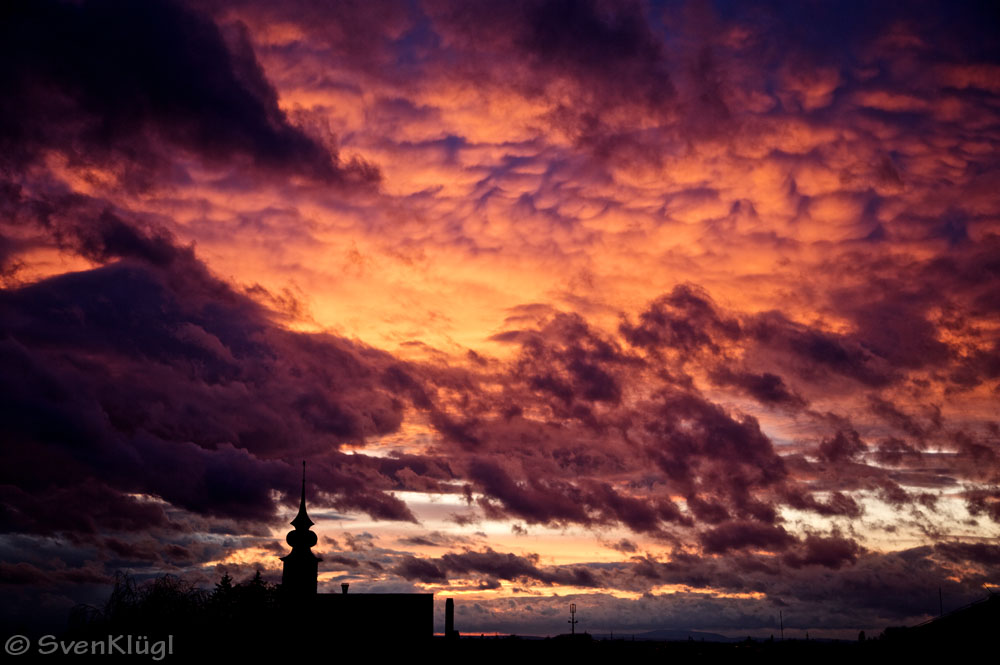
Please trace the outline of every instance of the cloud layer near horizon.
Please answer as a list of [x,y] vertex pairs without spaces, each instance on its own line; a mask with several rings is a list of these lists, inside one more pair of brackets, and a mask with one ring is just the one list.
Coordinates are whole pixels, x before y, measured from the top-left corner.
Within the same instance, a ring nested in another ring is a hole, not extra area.
[[294,497],[299,460],[308,459],[310,497],[347,523],[325,542],[330,579],[467,594],[477,630],[549,631],[553,592],[580,594],[608,627],[764,629],[775,608],[795,603],[804,628],[856,629],[917,620],[934,607],[916,598],[936,584],[966,602],[997,577],[1000,512],[1000,316],[996,186],[1000,60],[986,17],[929,3],[900,14],[890,5],[778,5],[769,12],[719,5],[576,2],[339,4],[238,2],[193,8],[176,2],[132,3],[16,2],[3,9],[0,81],[0,411],[5,423],[0,485],[1,563],[11,599],[58,612],[123,566],[212,577],[216,566],[275,566],[273,533]]

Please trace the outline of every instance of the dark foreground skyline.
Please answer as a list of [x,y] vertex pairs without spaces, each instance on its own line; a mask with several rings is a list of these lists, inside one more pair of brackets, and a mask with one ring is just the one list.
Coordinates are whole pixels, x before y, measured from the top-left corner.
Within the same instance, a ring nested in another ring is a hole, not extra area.
[[236,584],[227,574],[210,590],[200,589],[169,575],[140,583],[126,573],[117,575],[111,595],[101,607],[76,606],[65,629],[56,634],[20,634],[6,640],[5,649],[10,655],[120,655],[186,659],[195,654],[204,659],[232,661],[244,657],[324,658],[334,644],[341,654],[369,649],[378,654],[406,660],[421,657],[495,658],[581,657],[585,658],[656,657],[706,658],[736,662],[800,662],[805,658],[843,659],[938,658],[980,655],[992,645],[993,632],[1000,615],[1000,596],[994,595],[914,627],[892,626],[874,636],[861,631],[856,640],[786,639],[782,633],[764,638],[733,638],[707,633],[662,630],[630,635],[575,632],[541,638],[510,635],[464,635],[454,628],[454,602],[447,600],[448,627],[444,634],[433,634],[431,594],[349,594],[346,584],[340,594],[303,593],[289,573],[288,561],[282,585],[268,584],[260,574]]
[[365,2],[14,0],[0,12],[0,621],[60,622],[77,602],[100,603],[124,569],[143,581],[166,573],[209,589],[224,575],[279,581],[284,532],[299,500],[301,461],[306,460],[320,592],[424,593],[456,598],[463,632],[551,635],[564,632],[570,602],[591,633],[685,630],[768,638],[783,619],[787,636],[850,637],[918,623],[981,598],[1000,581],[1000,205],[997,198],[1000,119],[1000,53],[996,10],[987,2],[697,2],[521,0],[496,4],[414,0]]

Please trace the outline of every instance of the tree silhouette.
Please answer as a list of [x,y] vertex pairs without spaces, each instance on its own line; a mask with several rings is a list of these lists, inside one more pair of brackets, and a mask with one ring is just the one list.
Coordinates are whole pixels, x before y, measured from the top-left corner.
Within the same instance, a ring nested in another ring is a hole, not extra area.
[[164,575],[141,582],[129,573],[117,572],[113,587],[102,609],[80,604],[70,612],[69,634],[83,637],[109,634],[182,635],[190,643],[204,643],[224,638],[229,642],[239,641],[243,644],[260,638],[261,632],[273,628],[279,617],[279,587],[267,582],[259,569],[251,579],[235,584],[227,572],[211,591],[200,589],[192,583],[171,575]]

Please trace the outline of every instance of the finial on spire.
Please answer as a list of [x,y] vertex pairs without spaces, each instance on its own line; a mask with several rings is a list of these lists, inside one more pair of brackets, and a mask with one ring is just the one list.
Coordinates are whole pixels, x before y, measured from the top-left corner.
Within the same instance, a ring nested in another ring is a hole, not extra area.
[[308,516],[306,508],[305,495],[305,461],[303,461],[302,483],[300,505],[298,513],[291,523],[298,530],[308,530],[314,523]]

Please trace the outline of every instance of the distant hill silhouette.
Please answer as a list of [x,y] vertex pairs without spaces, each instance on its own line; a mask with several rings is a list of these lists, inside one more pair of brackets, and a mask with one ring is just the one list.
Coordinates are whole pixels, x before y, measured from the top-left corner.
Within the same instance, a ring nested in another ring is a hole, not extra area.
[[[648,631],[634,634],[634,639],[639,640],[680,641],[691,639],[698,641],[703,640],[707,642],[737,642],[744,638],[734,638],[715,633],[695,631],[677,630],[662,629],[658,630]],[[628,634],[630,638],[632,634]]]
[[1000,595],[991,594],[987,597],[916,626],[908,627],[890,627],[883,632],[883,641],[899,648],[921,651],[931,648],[953,651],[963,647],[988,647],[995,653],[995,645],[1000,625]]

